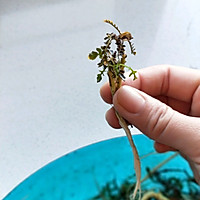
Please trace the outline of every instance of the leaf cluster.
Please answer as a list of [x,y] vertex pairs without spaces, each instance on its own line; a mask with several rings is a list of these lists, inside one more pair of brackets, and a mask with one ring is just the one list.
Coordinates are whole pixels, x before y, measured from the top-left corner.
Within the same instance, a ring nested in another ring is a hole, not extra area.
[[[134,70],[130,67],[126,65],[125,66],[127,56],[125,52],[125,46],[124,42],[128,40],[129,46],[130,44],[131,53],[135,55],[136,53],[133,44],[129,41],[133,38],[129,32],[121,33],[119,29],[112,21],[106,20],[105,21],[105,22],[110,23],[119,33],[118,35],[114,33],[106,33],[106,35],[104,39],[104,45],[91,52],[88,56],[89,60],[94,60],[97,58],[101,59],[100,60],[98,64],[99,72],[97,75],[97,82],[100,82],[105,73],[106,72],[110,71],[112,74],[112,78],[120,77],[123,81],[125,79],[124,72],[125,74],[124,68],[128,69],[130,72],[129,76],[133,76],[135,81],[136,77],[136,71]],[[113,41],[115,44],[115,48],[114,50],[112,45]]]

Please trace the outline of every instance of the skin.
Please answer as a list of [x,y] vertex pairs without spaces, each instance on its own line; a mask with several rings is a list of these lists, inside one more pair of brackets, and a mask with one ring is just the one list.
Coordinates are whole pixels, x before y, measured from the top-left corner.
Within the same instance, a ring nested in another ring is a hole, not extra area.
[[133,81],[132,78],[127,78],[123,85],[116,93],[113,98],[110,92],[110,88],[108,83],[102,86],[100,93],[103,100],[109,104],[113,104],[113,107],[106,112],[106,119],[110,126],[114,128],[120,128],[114,109],[131,124],[138,128],[143,133],[155,141],[155,150],[160,153],[168,151],[179,151],[184,158],[188,161],[193,171],[196,180],[200,185],[200,71],[192,69],[167,65],[161,65],[144,68],[138,71],[137,80]]

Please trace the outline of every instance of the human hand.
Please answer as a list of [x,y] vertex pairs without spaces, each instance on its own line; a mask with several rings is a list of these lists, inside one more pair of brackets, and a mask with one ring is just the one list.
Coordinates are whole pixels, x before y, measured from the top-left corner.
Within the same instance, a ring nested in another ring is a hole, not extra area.
[[160,65],[146,68],[139,70],[137,75],[138,79],[134,81],[130,78],[127,78],[123,85],[116,93],[112,99],[110,88],[108,83],[103,86],[100,91],[101,96],[106,103],[113,104],[115,106],[106,112],[106,119],[111,126],[115,128],[121,128],[115,115],[115,110],[131,124],[138,128],[140,131],[156,142],[154,146],[157,152],[162,152],[178,150],[183,157],[187,159],[193,171],[196,180],[200,185],[200,71],[192,69],[165,65]]

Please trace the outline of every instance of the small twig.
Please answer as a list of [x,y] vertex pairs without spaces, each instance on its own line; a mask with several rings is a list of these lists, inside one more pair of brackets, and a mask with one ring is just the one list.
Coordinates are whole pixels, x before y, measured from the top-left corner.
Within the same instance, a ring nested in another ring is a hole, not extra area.
[[157,154],[157,152],[155,151],[151,151],[153,152],[150,152],[144,155],[140,156],[140,159],[145,159],[145,158],[155,154]]
[[145,180],[146,181],[148,178],[151,178],[149,177],[153,174],[160,168],[168,162],[180,154],[177,152],[175,153],[168,158],[162,162],[160,163],[151,170],[141,181],[142,184]]

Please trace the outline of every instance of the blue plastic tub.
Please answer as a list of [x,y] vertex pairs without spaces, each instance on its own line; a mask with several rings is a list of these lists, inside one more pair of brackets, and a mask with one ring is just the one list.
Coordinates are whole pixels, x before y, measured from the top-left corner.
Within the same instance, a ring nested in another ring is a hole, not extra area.
[[[3,199],[6,200],[86,200],[98,194],[100,188],[110,181],[115,180],[120,184],[129,176],[134,174],[133,163],[133,157],[131,148],[126,137],[119,137],[90,145],[70,153],[50,163],[33,174],[21,183]],[[143,135],[137,135],[133,137],[139,151],[140,157],[154,151],[152,141]],[[155,154],[142,159],[142,175],[145,176],[146,172],[146,167],[154,167],[168,157],[173,153],[166,153],[164,154]],[[163,167],[167,168],[186,169],[190,175],[192,173],[186,161],[182,157],[178,156]],[[147,185],[151,186],[151,182]]]

